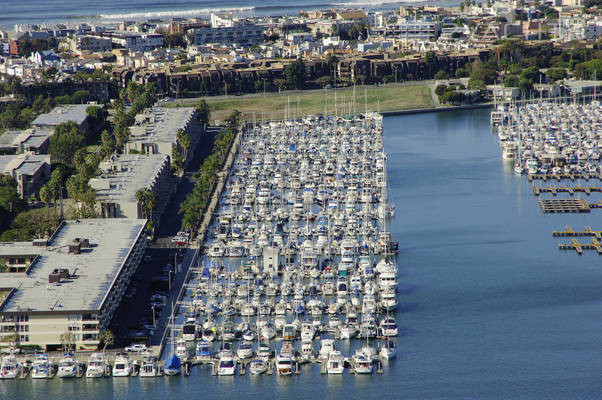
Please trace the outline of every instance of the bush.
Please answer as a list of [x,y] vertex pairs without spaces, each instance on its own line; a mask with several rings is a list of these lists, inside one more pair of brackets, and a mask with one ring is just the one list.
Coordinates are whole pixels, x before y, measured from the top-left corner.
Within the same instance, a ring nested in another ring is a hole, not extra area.
[[439,96],[443,95],[447,90],[447,86],[445,85],[437,85],[437,87],[435,89],[435,93]]
[[449,79],[449,75],[446,71],[440,70],[434,75],[434,79],[439,80],[444,80]]

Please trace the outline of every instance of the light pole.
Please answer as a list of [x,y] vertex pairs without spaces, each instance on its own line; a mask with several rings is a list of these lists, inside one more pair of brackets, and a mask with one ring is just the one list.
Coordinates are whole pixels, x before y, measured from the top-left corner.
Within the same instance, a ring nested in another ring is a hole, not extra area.
[[168,275],[168,283],[169,291],[171,291],[171,285],[172,287],[171,279],[172,271],[170,268]]
[[152,310],[153,326],[156,327],[155,309],[155,305],[154,304],[151,306]]

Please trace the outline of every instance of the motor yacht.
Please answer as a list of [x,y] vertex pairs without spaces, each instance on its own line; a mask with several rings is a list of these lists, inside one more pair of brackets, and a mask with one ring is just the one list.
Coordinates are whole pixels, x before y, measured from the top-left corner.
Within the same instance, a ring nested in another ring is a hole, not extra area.
[[112,373],[113,377],[129,377],[133,370],[133,365],[131,359],[127,355],[122,353],[118,353],[114,361]]

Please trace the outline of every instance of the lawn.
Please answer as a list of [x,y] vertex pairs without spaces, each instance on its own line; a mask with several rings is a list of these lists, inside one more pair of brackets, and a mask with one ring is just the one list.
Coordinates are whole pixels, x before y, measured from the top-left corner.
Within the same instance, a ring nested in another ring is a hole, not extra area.
[[[254,95],[222,97],[204,97],[211,108],[211,119],[221,121],[235,109],[242,111],[244,119],[253,120],[254,116],[258,120],[262,120],[262,112],[265,119],[283,119],[286,115],[287,104],[289,105],[290,117],[321,113],[335,114],[335,100],[336,102],[336,115],[347,115],[364,112],[366,108],[366,99],[369,111],[390,111],[433,107],[429,88],[425,85],[415,85],[411,86],[365,87],[357,86],[355,93],[355,102],[353,95],[353,88],[337,89],[336,94],[334,90],[314,90],[305,92],[279,93],[273,93]],[[185,99],[176,103],[170,103],[167,107],[176,107],[180,104],[185,105],[194,105],[199,100]]]

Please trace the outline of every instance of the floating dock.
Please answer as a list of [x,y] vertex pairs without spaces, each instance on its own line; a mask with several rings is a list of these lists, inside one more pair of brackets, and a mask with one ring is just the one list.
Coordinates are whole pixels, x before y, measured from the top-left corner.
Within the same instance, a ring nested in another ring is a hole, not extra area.
[[571,243],[564,243],[558,244],[559,250],[575,250],[578,255],[582,255],[583,250],[597,250],[598,255],[602,255],[602,244],[596,239],[592,238],[592,244],[582,243],[579,242],[574,238]]
[[535,196],[538,196],[543,193],[550,193],[555,196],[559,193],[567,193],[572,196],[576,193],[584,193],[589,196],[593,192],[602,193],[602,187],[598,186],[584,186],[578,185],[573,187],[567,186],[553,186],[549,185],[545,187],[538,187],[532,184],[532,190]]
[[584,199],[539,199],[540,207],[543,213],[589,213],[591,208],[598,208],[597,205],[593,207]]
[[587,236],[594,237],[598,240],[602,240],[602,231],[592,230],[590,226],[585,226],[585,229],[582,231],[574,231],[570,226],[566,226],[564,231],[552,231],[552,235],[556,237],[570,237]]
[[582,179],[586,181],[596,179],[602,181],[602,174],[577,173],[572,173],[570,174],[529,174],[527,177],[528,181],[531,182],[535,180],[541,180],[545,181],[550,180],[554,180],[558,181],[563,180],[571,180]]

